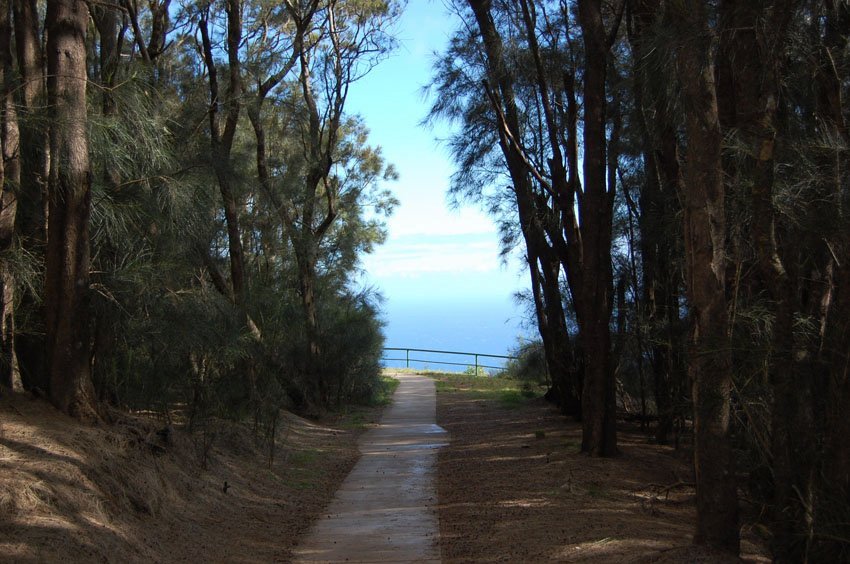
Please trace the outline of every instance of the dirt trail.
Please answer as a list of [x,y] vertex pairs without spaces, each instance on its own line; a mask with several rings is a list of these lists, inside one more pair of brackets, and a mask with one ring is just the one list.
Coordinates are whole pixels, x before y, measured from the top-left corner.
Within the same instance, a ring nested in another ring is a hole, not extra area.
[[340,488],[325,515],[314,527],[303,544],[295,550],[295,562],[440,562],[439,530],[436,512],[435,466],[438,449],[445,444],[447,437],[444,430],[437,426],[434,381],[421,375],[397,374],[400,384],[394,396],[392,405],[386,412],[379,426],[363,435],[360,441],[361,458]]

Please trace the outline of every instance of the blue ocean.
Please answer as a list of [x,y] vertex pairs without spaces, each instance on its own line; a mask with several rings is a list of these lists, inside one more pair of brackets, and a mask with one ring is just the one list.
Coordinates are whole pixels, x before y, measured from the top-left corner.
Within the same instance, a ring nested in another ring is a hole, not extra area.
[[384,304],[383,313],[386,341],[385,346],[389,348],[422,349],[468,353],[463,355],[416,351],[385,350],[385,366],[390,367],[405,367],[455,371],[462,371],[475,364],[478,353],[478,366],[491,366],[486,371],[495,373],[505,360],[480,355],[510,355],[522,340],[528,338],[529,332],[520,310],[509,298],[503,300],[493,299],[474,302],[454,301],[388,301]]

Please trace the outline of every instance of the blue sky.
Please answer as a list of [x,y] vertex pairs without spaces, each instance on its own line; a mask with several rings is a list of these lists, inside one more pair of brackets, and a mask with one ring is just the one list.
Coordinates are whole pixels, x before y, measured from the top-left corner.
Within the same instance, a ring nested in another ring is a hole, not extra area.
[[347,103],[350,112],[362,115],[370,132],[370,144],[381,146],[385,159],[396,166],[401,178],[389,186],[401,203],[388,221],[389,241],[364,261],[367,279],[379,287],[392,305],[413,302],[454,303],[492,301],[505,302],[505,317],[514,316],[511,295],[525,284],[516,264],[506,268],[500,262],[496,228],[490,218],[473,205],[454,210],[448,208],[446,194],[454,167],[446,149],[437,139],[448,136],[448,126],[443,124],[431,129],[419,125],[427,113],[429,102],[422,94],[422,87],[430,81],[434,51],[442,51],[457,21],[439,0],[412,0],[408,5],[398,25],[399,48],[364,78],[352,86]]

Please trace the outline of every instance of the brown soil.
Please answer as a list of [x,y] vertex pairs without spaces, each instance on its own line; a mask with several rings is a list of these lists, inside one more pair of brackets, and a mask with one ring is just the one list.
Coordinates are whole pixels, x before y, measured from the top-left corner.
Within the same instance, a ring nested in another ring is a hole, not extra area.
[[[511,408],[493,400],[476,398],[462,392],[438,392],[437,422],[450,433],[450,446],[443,448],[438,456],[438,486],[442,557],[445,562],[686,562],[720,562],[723,558],[690,547],[695,513],[691,470],[683,457],[670,448],[651,444],[637,428],[621,429],[619,439],[622,455],[614,459],[591,458],[580,454],[581,425],[561,416],[541,398]],[[743,545],[746,560],[770,562],[748,533]]]
[[219,422],[204,470],[201,437],[177,429],[166,442],[154,432],[164,424],[151,417],[118,415],[118,423],[88,428],[60,414],[46,403],[23,394],[0,397],[0,562],[218,562],[263,562],[288,561],[295,541],[309,529],[357,459],[357,435],[379,416],[378,410],[362,411],[344,426],[313,423],[287,413],[280,424],[274,464],[268,465],[268,452],[247,428]]
[[[23,394],[0,397],[0,562],[261,562],[290,561],[293,547],[321,514],[358,457],[357,436],[380,417],[379,409],[362,411],[347,419],[315,423],[287,414],[281,424],[274,463],[268,466],[267,452],[246,427],[218,423],[205,470],[202,465],[201,436],[177,429],[166,443],[154,432],[164,424],[152,417],[119,415],[115,424],[88,428],[58,413],[46,403]],[[438,489],[442,560],[449,562],[535,561],[594,562],[719,562],[719,557],[689,547],[694,517],[692,482],[689,464],[671,448],[652,445],[636,428],[620,429],[621,456],[614,459],[594,459],[579,454],[580,427],[538,399],[514,407],[459,392],[438,392],[437,420],[451,434],[450,446],[441,449],[438,460]],[[769,562],[754,534],[745,528],[745,560]]]

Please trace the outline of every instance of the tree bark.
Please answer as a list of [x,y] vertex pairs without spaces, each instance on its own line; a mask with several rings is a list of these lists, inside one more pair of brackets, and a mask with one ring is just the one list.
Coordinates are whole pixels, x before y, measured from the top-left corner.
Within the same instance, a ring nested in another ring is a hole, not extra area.
[[47,178],[49,174],[49,150],[46,130],[40,123],[38,114],[44,105],[43,57],[39,32],[38,11],[35,0],[13,0],[15,43],[20,80],[19,103],[23,110],[21,116],[21,164],[22,168],[18,215],[17,219],[19,232],[35,246],[43,245],[46,240]]
[[[126,24],[120,26],[119,11],[115,5],[90,3],[89,10],[98,33],[99,41],[99,69],[100,91],[102,102],[102,111],[104,116],[114,116],[117,110],[114,93],[125,32],[126,32]],[[105,170],[107,183],[114,187],[121,183],[117,171]]]
[[223,132],[220,125],[222,101],[220,97],[217,68],[215,62],[212,43],[209,33],[207,14],[199,20],[199,27],[202,37],[204,58],[207,69],[210,95],[209,116],[212,164],[222,198],[226,226],[227,230],[232,292],[236,305],[244,309],[245,274],[244,261],[244,254],[239,223],[239,208],[232,183],[233,175],[231,156],[232,148],[241,109],[242,83],[239,49],[242,35],[241,10],[241,0],[226,0],[227,24],[227,51],[229,67],[229,80],[227,93],[225,123]]
[[[579,1],[579,17],[585,48],[583,139],[584,143],[584,189],[578,200],[579,221],[575,213],[576,195],[579,191],[577,147],[577,109],[571,74],[565,82],[564,89],[568,104],[567,117],[566,163],[561,147],[562,132],[557,120],[537,38],[535,3],[524,0],[520,3],[530,49],[536,68],[536,86],[546,126],[544,134],[553,155],[548,160],[551,185],[547,187],[561,215],[562,231],[556,235],[551,228],[546,232],[560,254],[572,295],[579,328],[579,340],[585,360],[582,387],[583,451],[598,456],[616,455],[616,395],[615,375],[611,362],[611,338],[609,324],[613,307],[613,273],[611,261],[612,219],[615,185],[607,182],[606,171],[616,178],[616,153],[607,158],[606,124],[606,71],[610,40],[603,23],[600,2],[596,0]],[[616,122],[612,129],[613,139],[619,136],[619,127]],[[535,176],[545,185],[542,175],[537,170]]]
[[[20,183],[17,195],[17,210],[15,220],[15,230],[24,248],[38,258],[43,257],[46,242],[47,198],[47,184],[49,173],[49,143],[44,114],[45,98],[44,67],[37,5],[35,0],[12,0],[16,54],[20,86],[17,90],[18,116],[20,135]],[[48,390],[49,384],[45,355],[44,322],[44,307],[30,291],[24,290],[21,295],[16,317],[21,320],[21,314],[28,315],[22,322],[16,322],[15,347],[24,387]]]
[[[826,0],[823,4],[825,15],[825,26],[815,78],[816,110],[822,130],[831,138],[841,140],[837,147],[829,149],[821,169],[824,173],[821,203],[813,210],[818,222],[826,218],[834,220],[835,229],[817,233],[821,238],[816,242],[828,262],[824,270],[827,274],[823,290],[815,294],[824,342],[817,354],[814,376],[826,376],[825,380],[816,380],[812,387],[817,394],[816,409],[823,409],[824,413],[818,420],[818,430],[824,430],[826,444],[822,459],[815,471],[819,489],[816,493],[817,506],[812,525],[822,531],[837,527],[835,515],[843,515],[850,486],[850,420],[847,415],[850,411],[850,220],[846,204],[850,193],[848,182],[850,135],[842,87],[846,93],[848,61],[847,47],[850,42],[850,5],[832,0]],[[815,547],[812,542],[807,547],[821,550],[822,555],[841,554],[844,549],[839,539],[819,538]]]
[[633,52],[633,87],[638,128],[641,134],[644,169],[644,181],[639,198],[640,251],[642,263],[642,313],[646,318],[650,340],[649,355],[653,373],[654,391],[658,420],[655,436],[657,443],[666,444],[673,430],[674,414],[674,389],[683,376],[675,361],[678,340],[674,338],[679,323],[677,294],[679,277],[674,259],[675,235],[668,227],[675,215],[674,198],[682,189],[677,137],[667,109],[669,103],[663,88],[658,93],[648,87],[659,78],[653,71],[663,67],[659,50],[652,47],[656,26],[661,15],[659,0],[631,0],[629,36]]
[[794,3],[774,2],[770,14],[755,4],[722,2],[722,41],[733,80],[729,109],[730,127],[738,130],[747,148],[747,155],[743,162],[751,184],[750,197],[752,208],[750,239],[756,254],[756,268],[762,283],[768,291],[774,316],[772,346],[768,369],[773,390],[771,417],[771,451],[774,487],[773,544],[774,554],[781,559],[796,560],[803,557],[803,552],[795,552],[794,546],[801,546],[798,539],[806,537],[805,531],[795,530],[805,524],[806,507],[800,497],[808,498],[811,486],[810,473],[804,469],[814,461],[814,438],[810,410],[811,384],[809,375],[793,358],[793,324],[795,304],[794,288],[780,256],[775,234],[774,183],[777,108],[780,94],[780,60]]
[[583,177],[585,187],[582,199],[582,268],[584,272],[575,304],[579,322],[582,347],[587,359],[583,392],[583,428],[582,451],[601,456],[612,456],[617,453],[616,438],[616,412],[614,375],[611,364],[611,339],[609,326],[613,305],[613,273],[611,259],[611,246],[614,187],[606,185],[606,72],[608,52],[607,37],[602,18],[600,0],[579,0],[578,4],[585,49],[583,138],[584,142]]
[[721,156],[721,137],[714,74],[714,38],[709,26],[706,4],[696,0],[671,7],[670,15],[681,34],[677,64],[678,77],[682,87],[687,139],[683,220],[688,296],[693,322],[689,362],[694,408],[695,448],[694,457],[697,491],[697,525],[694,541],[737,556],[740,547],[738,513],[734,465],[729,437],[732,372],[725,290],[725,216]]
[[[10,16],[12,10],[8,0],[2,0],[0,4],[0,85],[2,89],[2,115],[0,119],[0,143],[2,147],[0,163],[0,187],[2,191],[0,198],[0,252],[8,251],[13,242],[16,212],[20,181],[19,134],[14,96],[15,85],[13,59],[11,48],[12,28]],[[15,347],[15,321],[14,316],[15,290],[15,281],[9,266],[4,261],[0,263],[0,385],[16,391],[23,390]]]
[[[581,420],[581,385],[576,371],[573,347],[568,332],[560,287],[560,262],[556,256],[534,258],[529,249],[529,269],[535,302],[538,329],[542,340],[549,374],[556,403],[564,414],[572,416],[577,420]],[[547,254],[554,255],[550,249]]]
[[95,394],[91,379],[91,358],[89,276],[89,222],[91,199],[91,174],[88,150],[86,91],[87,77],[85,40],[89,14],[83,0],[50,0],[47,5],[48,104],[52,126],[50,132],[51,164],[48,188],[49,206],[45,285],[47,356],[51,401],[65,413],[84,420],[98,419]]

